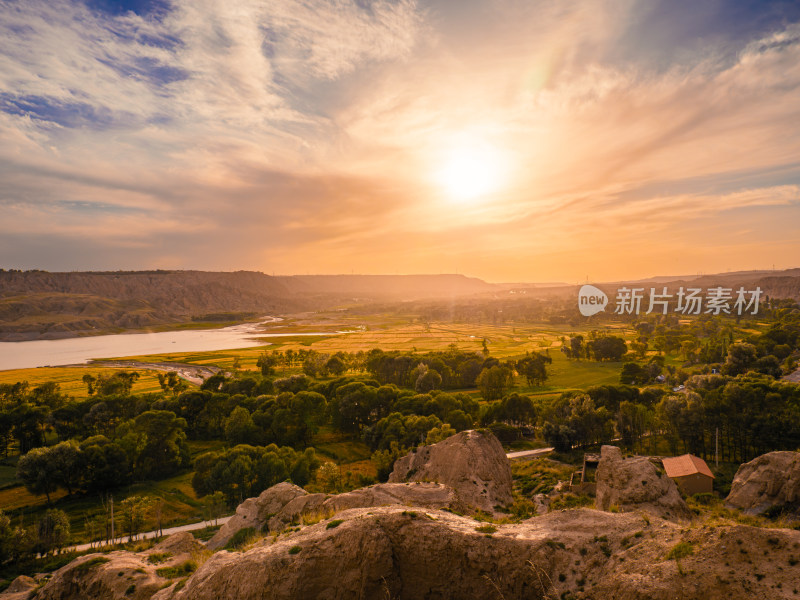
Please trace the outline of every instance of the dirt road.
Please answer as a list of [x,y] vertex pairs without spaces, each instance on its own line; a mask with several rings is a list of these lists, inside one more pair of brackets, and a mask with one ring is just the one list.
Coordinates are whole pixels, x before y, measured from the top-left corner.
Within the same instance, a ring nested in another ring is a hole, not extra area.
[[[232,516],[227,516],[214,521],[206,521],[175,527],[163,529],[161,533],[164,537],[180,532],[196,530],[211,526],[222,525],[228,521]],[[90,544],[83,544],[70,548],[65,549],[65,551],[83,551],[97,548],[98,549],[107,545],[103,542],[94,542]],[[158,531],[152,531],[140,534],[135,539],[148,539],[158,537]],[[113,542],[118,544],[123,543],[127,540],[127,536],[117,536]]]

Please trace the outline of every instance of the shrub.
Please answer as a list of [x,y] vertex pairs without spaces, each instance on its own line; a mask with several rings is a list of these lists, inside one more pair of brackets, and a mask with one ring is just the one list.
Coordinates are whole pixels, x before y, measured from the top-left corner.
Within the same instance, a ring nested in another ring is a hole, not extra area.
[[155,553],[151,554],[147,557],[147,561],[152,564],[159,564],[167,560],[172,557],[172,553],[166,552],[168,553]]
[[197,569],[197,565],[192,559],[178,565],[171,567],[166,567],[155,570],[157,575],[166,579],[172,579],[189,575]]
[[288,552],[290,555],[294,555],[299,553],[302,549],[300,545],[295,545],[290,548]]
[[584,494],[577,495],[568,493],[557,498],[551,502],[550,507],[551,510],[572,509],[590,506],[594,503],[593,499],[589,496]]
[[488,524],[484,524],[486,525],[479,526],[475,528],[477,532],[489,534],[493,533],[497,531],[497,529],[494,525]]
[[255,536],[256,532],[254,528],[249,527],[238,530],[230,539],[223,549],[228,550],[239,550],[244,546]]
[[338,526],[344,522],[342,519],[331,520],[326,526],[326,529],[330,529],[338,527]]
[[110,562],[110,559],[103,557],[94,557],[76,566],[75,569],[77,571],[87,571],[97,566]]
[[684,541],[682,541],[677,544],[671,549],[669,551],[665,557],[669,560],[677,560],[693,555],[693,547],[691,543]]
[[220,526],[210,526],[202,529],[195,530],[191,531],[192,535],[197,539],[201,541],[206,542],[212,538],[217,532],[220,528]]

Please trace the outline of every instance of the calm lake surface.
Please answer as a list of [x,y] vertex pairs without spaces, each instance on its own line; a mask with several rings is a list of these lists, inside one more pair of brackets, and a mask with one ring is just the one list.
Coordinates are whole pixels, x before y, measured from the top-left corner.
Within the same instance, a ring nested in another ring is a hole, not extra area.
[[[137,355],[208,351],[254,347],[269,344],[265,340],[255,340],[255,336],[279,337],[309,335],[320,335],[320,333],[268,333],[259,329],[260,323],[250,323],[218,329],[197,330],[136,334],[122,334],[51,340],[43,340],[19,342],[0,342],[0,370],[42,367],[85,363],[93,359],[113,358]],[[266,318],[263,322],[274,322],[280,319]]]

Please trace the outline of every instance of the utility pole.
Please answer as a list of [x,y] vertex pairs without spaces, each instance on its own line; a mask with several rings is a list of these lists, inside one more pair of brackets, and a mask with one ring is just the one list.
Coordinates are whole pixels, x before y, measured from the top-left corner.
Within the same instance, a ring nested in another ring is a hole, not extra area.
[[113,496],[110,496],[111,523],[111,530],[112,546],[115,542],[115,535],[114,512],[114,505]]

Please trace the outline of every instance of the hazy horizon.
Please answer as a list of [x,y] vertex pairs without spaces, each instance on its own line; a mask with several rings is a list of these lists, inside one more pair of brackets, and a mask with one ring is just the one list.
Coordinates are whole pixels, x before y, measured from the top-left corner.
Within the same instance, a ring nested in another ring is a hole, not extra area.
[[800,259],[800,4],[786,0],[764,2],[637,0],[585,2],[502,0],[299,0],[220,3],[185,0],[0,0],[0,259],[0,267],[54,271],[140,269],[255,270],[270,274],[462,274],[492,282],[560,282],[632,280],[658,276],[793,268]]

